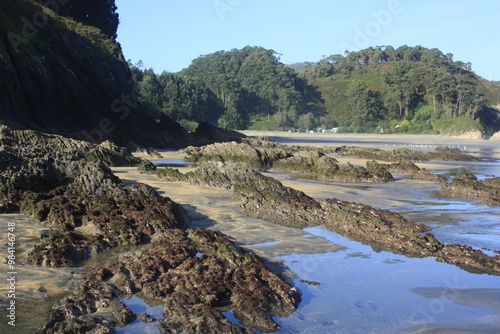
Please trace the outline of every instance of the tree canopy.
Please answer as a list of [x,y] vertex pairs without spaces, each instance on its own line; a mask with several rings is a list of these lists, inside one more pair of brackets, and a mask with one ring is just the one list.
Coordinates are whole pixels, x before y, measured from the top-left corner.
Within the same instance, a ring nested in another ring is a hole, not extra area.
[[[66,2],[57,5],[58,13],[60,15],[70,17],[75,20],[86,25],[97,27],[106,35],[112,39],[115,40],[117,36],[117,30],[119,23],[119,16],[117,12],[117,7],[114,0],[76,0]],[[45,0],[37,0],[40,4],[44,5],[49,2]]]
[[220,51],[195,58],[189,67],[178,73],[155,74],[152,70],[144,70],[132,66],[139,87],[141,98],[151,114],[157,116],[163,112],[178,121],[207,121],[225,128],[233,129],[280,130],[308,130],[318,128],[342,127],[343,131],[364,132],[381,131],[390,132],[439,133],[441,124],[450,124],[450,120],[466,118],[472,120],[461,124],[477,124],[487,106],[500,103],[487,89],[486,80],[482,80],[471,71],[471,64],[453,60],[453,54],[445,54],[437,49],[427,49],[420,46],[410,47],[405,45],[398,48],[387,46],[372,47],[364,50],[326,57],[315,63],[305,63],[294,66],[283,65],[276,51],[259,47],[248,47],[226,51]]
[[[391,46],[378,46],[355,52],[346,51],[345,55],[332,55],[317,62],[307,64],[301,75],[312,84],[318,86],[325,101],[323,105],[330,120],[336,120],[337,124],[347,129],[363,131],[373,131],[377,128],[388,128],[392,123],[392,130],[417,132],[437,130],[433,126],[438,119],[463,117],[477,119],[488,104],[483,83],[471,70],[471,64],[453,60],[453,54],[445,54],[436,48],[428,49],[420,46],[410,47],[404,45],[396,49]],[[410,124],[405,127],[397,126],[404,122]],[[369,120],[363,122],[359,119]]]
[[[298,76],[296,72],[279,61],[279,55],[275,51],[259,47],[252,47],[248,46],[240,50],[222,51],[199,57],[186,69],[181,72],[189,76],[198,78],[203,81],[212,92],[218,97],[226,111],[219,124],[225,127],[236,128],[247,127],[250,119],[260,116],[267,117],[272,116],[276,127],[293,127],[301,115],[314,111],[308,108],[308,104],[315,99],[319,99],[319,95],[314,96],[314,88],[308,85],[306,80]],[[229,118],[223,117],[230,114]]]

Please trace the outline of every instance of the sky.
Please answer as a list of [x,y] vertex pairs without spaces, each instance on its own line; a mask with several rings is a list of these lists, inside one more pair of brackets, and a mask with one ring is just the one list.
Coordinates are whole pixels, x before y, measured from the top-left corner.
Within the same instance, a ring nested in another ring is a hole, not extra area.
[[500,67],[497,62],[500,54],[500,0],[356,0],[144,0],[115,0],[121,20],[117,35],[125,56],[134,63],[142,60],[146,68],[153,68],[158,74],[163,71],[177,72],[189,66],[192,60],[200,56],[223,50],[239,49],[248,46],[259,46],[273,50],[280,55],[280,62],[287,64],[307,61],[316,62],[326,56],[364,49],[371,46],[391,45],[396,48],[405,44],[412,47],[418,45],[428,48],[438,48],[445,54],[452,53],[455,60],[472,63],[472,71],[486,79],[500,81]]

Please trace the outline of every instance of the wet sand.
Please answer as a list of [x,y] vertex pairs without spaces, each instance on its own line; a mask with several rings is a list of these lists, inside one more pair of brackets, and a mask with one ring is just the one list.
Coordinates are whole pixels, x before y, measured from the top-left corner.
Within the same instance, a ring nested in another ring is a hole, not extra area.
[[[281,261],[274,257],[293,253],[316,254],[327,252],[334,252],[344,248],[343,246],[334,244],[321,237],[314,236],[299,229],[289,228],[258,219],[246,216],[240,206],[239,200],[233,197],[233,192],[228,190],[195,185],[184,182],[166,182],[159,179],[155,176],[140,174],[136,168],[120,167],[113,169],[114,173],[126,183],[133,184],[138,182],[146,184],[152,187],[161,194],[170,198],[184,207],[188,213],[192,222],[190,227],[201,227],[220,231],[233,237],[237,245],[252,251],[263,258],[273,270],[277,271],[289,278],[295,276],[281,265]],[[178,169],[183,172],[190,167]]]
[[447,136],[431,135],[405,135],[383,134],[347,134],[325,133],[297,133],[275,132],[243,131],[246,136],[267,136],[283,144],[310,146],[322,146],[326,145],[343,146],[341,145],[352,146],[384,148],[387,144],[387,148],[399,147],[403,146],[413,149],[433,149],[433,145],[451,145],[460,146],[460,148],[466,147],[472,145],[486,145],[497,146],[500,144],[498,141],[481,139],[473,139]]
[[[239,200],[233,197],[232,191],[193,185],[185,182],[164,182],[153,176],[141,174],[134,168],[112,168],[117,176],[127,183],[145,183],[153,187],[161,194],[169,197],[184,206],[193,221],[192,227],[203,227],[221,231],[233,237],[238,245],[253,251],[264,259],[272,269],[291,279],[296,275],[286,267],[281,259],[277,258],[291,254],[316,254],[337,252],[345,247],[329,241],[320,236],[316,236],[305,231],[276,225],[259,219],[247,217],[239,206]],[[17,266],[18,274],[16,284],[16,300],[19,304],[20,323],[31,324],[31,329],[44,322],[44,316],[36,318],[25,316],[29,313],[46,314],[46,310],[63,295],[68,293],[68,286],[78,278],[83,269],[69,268],[50,269],[19,264],[39,239],[39,235],[48,229],[45,226],[31,222],[28,217],[21,215],[0,215],[0,226],[7,226],[7,222],[16,222],[16,256],[19,261]],[[436,186],[432,182],[410,180],[367,187],[362,184],[334,184],[330,182],[298,179],[287,173],[271,170],[269,175],[281,181],[286,185],[302,191],[316,199],[335,198],[363,203],[379,208],[397,208],[415,200],[414,194]],[[331,146],[348,145],[391,149],[397,145],[459,145],[471,147],[478,145],[492,146],[495,151],[499,150],[498,142],[447,137],[419,136],[374,136],[366,135],[254,133],[248,135],[267,135],[284,144],[297,145]],[[184,154],[180,151],[158,151],[164,160],[183,160]],[[0,288],[0,306],[4,307],[10,301],[6,298],[9,287],[3,284]],[[340,161],[363,165],[367,160],[341,157]],[[416,164],[420,167],[447,169],[450,165],[424,164]],[[0,262],[0,269],[4,276],[9,272],[6,261]],[[159,157],[142,154],[133,154],[149,160],[159,160]],[[1,241],[3,245],[7,244],[7,231],[3,231]],[[192,171],[192,167],[181,167],[180,172]],[[408,147],[414,149],[432,149],[428,147]],[[26,301],[36,299],[36,303]],[[2,318],[5,312],[0,312]],[[2,277],[5,283],[6,277]]]
[[[0,242],[3,246],[1,248],[3,260],[0,264],[0,280],[5,283],[0,284],[0,318],[4,320],[0,322],[0,333],[14,333],[12,326],[8,325],[7,308],[11,302],[15,301],[16,327],[22,329],[19,333],[35,333],[48,319],[48,312],[54,303],[70,293],[71,285],[78,280],[83,270],[79,268],[45,268],[37,266],[24,264],[25,257],[39,240],[39,235],[48,230],[45,226],[31,222],[28,216],[18,214],[1,214],[0,219],[0,224],[4,229],[1,234]],[[7,228],[9,223],[15,223],[14,235],[16,239],[15,244],[15,268],[10,268],[7,262],[8,252],[7,246],[8,232]],[[13,286],[5,282],[14,275],[15,281]]]
[[[5,227],[0,241],[2,245],[7,245],[8,241],[7,224],[14,222],[16,227],[14,232],[16,240],[15,250],[16,262],[14,270],[11,271],[5,258],[8,256],[6,247],[2,247],[3,252],[2,256],[5,260],[0,263],[0,269],[2,282],[6,281],[9,272],[16,272],[15,297],[16,295],[16,301],[21,302],[32,299],[45,298],[50,295],[59,294],[64,292],[70,280],[75,279],[82,270],[75,268],[44,268],[37,266],[23,264],[25,258],[39,240],[38,236],[49,229],[41,225],[31,222],[27,216],[18,214],[0,215],[0,226]],[[0,284],[0,307],[5,307],[10,300],[6,299],[9,289],[9,285],[5,284]]]

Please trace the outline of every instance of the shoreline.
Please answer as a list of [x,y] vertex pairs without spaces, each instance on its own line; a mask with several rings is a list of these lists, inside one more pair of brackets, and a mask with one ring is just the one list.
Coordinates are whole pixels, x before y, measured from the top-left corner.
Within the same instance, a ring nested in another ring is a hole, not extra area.
[[[310,233],[302,229],[290,228],[260,219],[248,217],[240,206],[231,191],[191,184],[183,181],[164,181],[153,175],[141,174],[136,167],[111,167],[112,172],[126,184],[135,184],[140,183],[150,185],[159,194],[170,198],[184,207],[192,221],[191,227],[221,231],[233,238],[235,244],[261,257],[269,268],[276,273],[281,274],[289,283],[298,278],[289,263],[285,265],[282,257],[293,254],[311,254],[340,253],[346,247],[330,242],[327,238]],[[327,198],[342,196],[346,199],[359,203],[359,197],[365,188],[371,188],[360,184],[338,185],[332,184],[325,188],[322,182],[312,182],[289,178],[289,173],[281,173],[271,170],[261,171],[269,174],[276,180],[291,185],[293,189],[304,191],[314,198],[322,197]],[[281,134],[278,138],[289,142],[281,144],[298,145],[312,145],[320,147],[327,145],[338,145],[339,138],[356,146],[375,147],[387,146],[390,142],[379,141],[377,135],[340,135],[304,134],[298,137],[294,134]],[[389,206],[400,207],[415,200],[411,197],[401,196],[406,189],[404,185],[396,183],[389,186],[378,186],[372,191],[372,196],[361,196],[379,207]],[[39,291],[41,297],[52,296],[65,289],[66,282],[62,282],[56,286],[45,286],[32,273],[28,285],[18,287],[25,292]],[[34,224],[38,228],[29,230],[29,234],[19,235],[26,249],[17,249],[23,255],[38,240],[41,233],[50,228],[50,224]],[[168,159],[177,160],[184,158],[184,151],[165,150],[158,152]],[[28,227],[27,216],[18,216]],[[416,182],[419,186],[428,187],[429,182]],[[407,136],[385,137],[394,141]],[[181,172],[192,170],[192,166],[180,168]],[[401,194],[394,199],[396,187]],[[347,161],[355,159],[350,157],[341,157]],[[495,146],[494,153],[498,153],[499,146]],[[7,221],[14,216],[3,216]],[[361,158],[355,162],[361,164]],[[194,260],[199,261],[197,254]],[[420,136],[413,140],[421,140]],[[157,156],[151,160],[158,160]]]
[[458,145],[462,146],[473,145],[479,145],[496,146],[500,145],[500,141],[496,140],[478,139],[474,139],[462,137],[439,135],[390,134],[356,134],[334,133],[295,133],[271,131],[270,132],[262,131],[242,131],[240,132],[250,137],[254,137],[265,136],[273,138],[283,138],[287,139],[281,144],[291,144],[289,140],[306,141],[300,144],[304,146],[313,145],[331,144],[336,142],[340,145],[366,145],[366,147],[378,147],[380,143],[384,144],[407,145]]

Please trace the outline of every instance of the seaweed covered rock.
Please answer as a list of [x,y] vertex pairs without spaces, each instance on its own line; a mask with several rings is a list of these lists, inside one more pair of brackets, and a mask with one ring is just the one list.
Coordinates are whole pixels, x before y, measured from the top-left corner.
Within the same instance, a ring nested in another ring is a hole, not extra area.
[[[156,240],[144,249],[122,256],[120,260],[90,271],[76,289],[73,295],[64,299],[51,313],[51,319],[44,328],[46,333],[55,333],[64,326],[68,328],[84,328],[89,331],[99,328],[104,321],[111,326],[127,324],[138,316],[121,306],[118,295],[138,293],[151,300],[163,301],[165,315],[164,320],[156,322],[159,328],[169,333],[252,333],[252,329],[268,332],[277,331],[279,327],[272,318],[272,315],[286,316],[294,312],[300,300],[298,292],[277,275],[265,267],[263,263],[258,257],[235,246],[229,238],[220,232],[198,229],[193,229],[185,231],[174,229],[165,232],[163,238]],[[235,316],[246,329],[228,321],[221,312],[232,311]],[[91,323],[94,327],[84,327]]]
[[385,168],[390,172],[394,174],[403,174],[410,178],[420,180],[436,182],[445,182],[449,179],[446,176],[433,174],[429,172],[426,168],[420,168],[414,163],[410,161],[401,161],[394,163],[381,165]]
[[387,210],[378,210],[366,205],[332,199],[328,199],[320,203],[325,211],[325,226],[329,229],[350,238],[370,245],[377,250],[384,250],[405,255],[418,257],[433,256],[436,251],[443,246],[429,233],[424,236],[420,233],[430,231],[430,228],[423,224],[413,222],[406,219],[397,213]]
[[[456,249],[467,249],[462,245],[446,245],[440,242],[429,232],[430,228],[423,224],[415,223],[392,211],[376,209],[366,205],[332,199],[317,201],[301,192],[285,186],[275,179],[266,176],[249,168],[241,168],[241,165],[209,162],[200,165],[195,171],[184,174],[178,180],[230,189],[241,199],[243,208],[248,215],[286,226],[300,228],[323,225],[327,228],[350,238],[370,245],[377,251],[384,250],[413,257],[427,257],[432,256],[439,260],[453,264],[470,271],[500,275],[500,256],[489,257],[480,251],[455,252]],[[174,175],[168,180],[177,180]]]
[[490,178],[480,182],[475,175],[469,174],[461,174],[454,177],[451,183],[446,183],[441,186],[441,193],[455,197],[478,199],[482,200],[491,205],[500,205],[500,178]]
[[[53,232],[41,241],[28,256],[28,263],[45,266],[76,266],[91,256],[119,246],[146,244],[166,230],[173,228],[186,228],[187,220],[182,207],[167,198],[160,196],[151,188],[145,185],[131,186],[121,185],[114,194],[91,195],[66,192],[60,188],[44,194],[36,194],[24,197],[21,204],[21,211],[52,228]],[[63,234],[65,238],[53,237]]]
[[125,153],[112,144],[97,145],[33,131],[10,131],[4,128],[0,134],[0,177],[1,195],[6,202],[12,203],[24,213],[52,228],[51,234],[42,237],[39,243],[28,257],[28,263],[46,266],[75,266],[92,255],[120,245],[133,245],[150,242],[154,235],[169,228],[186,228],[186,219],[182,208],[170,200],[159,195],[151,188],[143,185],[131,186],[123,184],[102,161],[112,163],[114,156],[127,157]]
[[307,173],[317,177],[324,177],[339,182],[364,182],[381,183],[394,181],[393,176],[379,164],[375,161],[367,162],[366,167],[353,165],[349,163],[345,164],[339,164],[335,158],[326,155],[318,150],[310,150],[307,155],[301,155],[297,154],[290,157],[278,160],[272,166],[282,170],[297,172]]
[[[117,326],[123,327],[139,318],[148,321],[156,321],[160,331],[170,333],[251,333],[251,328],[267,332],[279,330],[273,315],[286,316],[295,311],[300,299],[298,291],[268,269],[258,257],[235,246],[229,238],[221,233],[207,230],[186,230],[188,221],[182,207],[145,185],[128,185],[121,182],[104,163],[106,159],[89,157],[87,152],[94,152],[101,157],[117,149],[111,144],[95,145],[31,131],[3,131],[0,135],[0,181],[3,198],[37,221],[50,227],[27,257],[26,263],[48,267],[77,266],[93,255],[121,246],[144,245],[141,249],[126,255],[121,255],[118,261],[90,270],[81,280],[73,283],[70,294],[54,306],[43,329],[43,333],[112,333]],[[118,296],[137,292],[164,303],[165,320],[156,320],[136,314],[124,305]],[[227,320],[222,312],[231,310],[246,328],[234,324]]]
[[195,171],[186,173],[183,178],[193,183],[234,190],[235,195],[242,200],[242,206],[248,215],[287,226],[303,228],[320,224],[321,220],[318,215],[322,211],[319,203],[302,192],[282,185],[281,182],[248,168],[243,168],[236,164],[227,164],[208,162],[200,165]]

